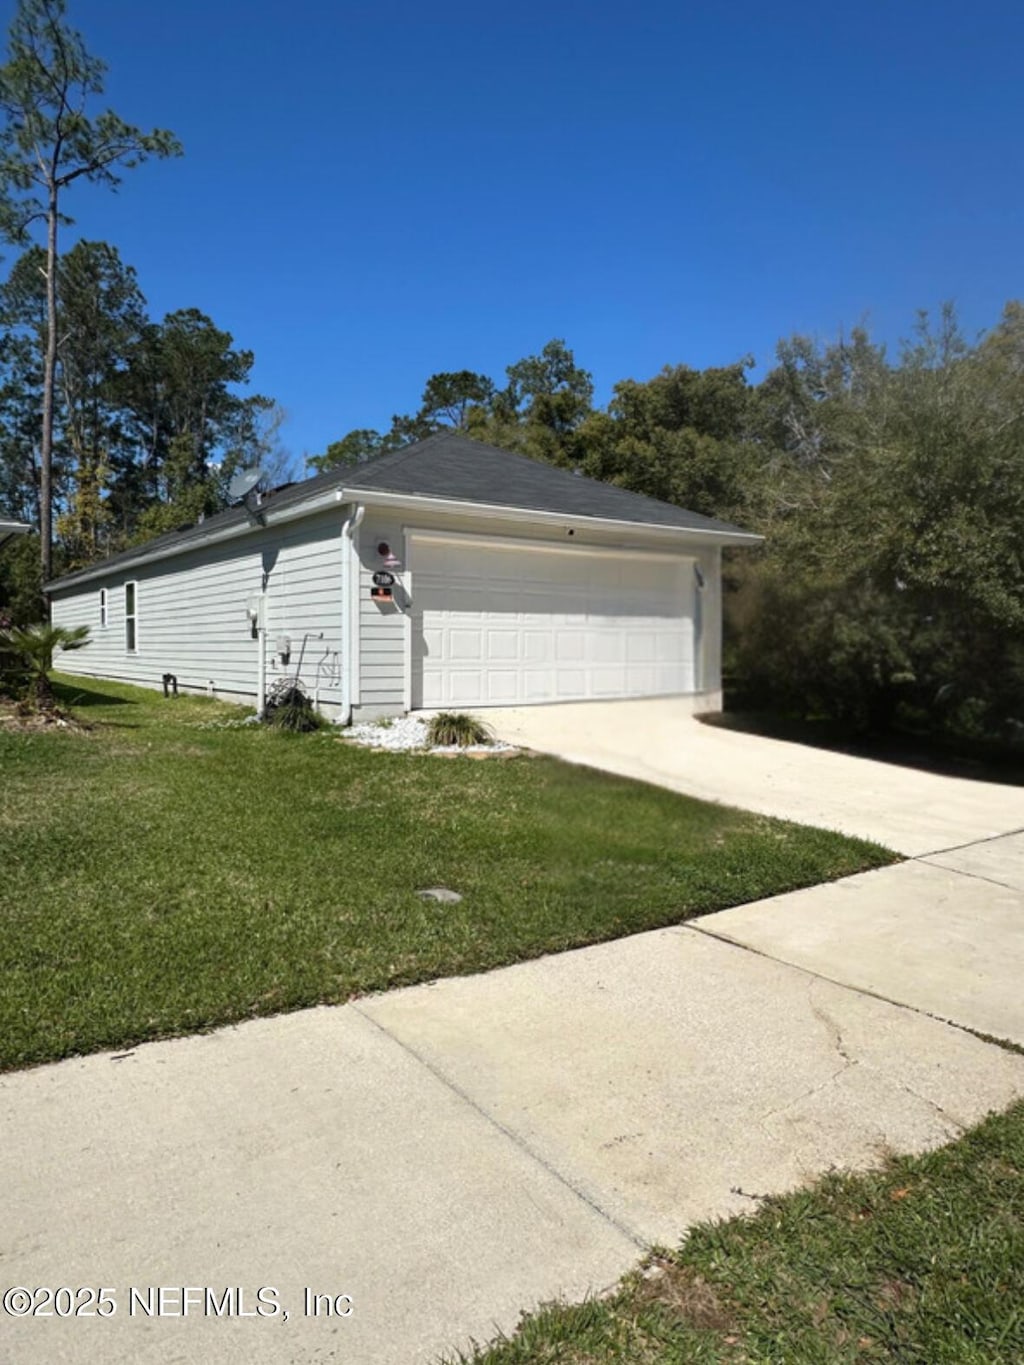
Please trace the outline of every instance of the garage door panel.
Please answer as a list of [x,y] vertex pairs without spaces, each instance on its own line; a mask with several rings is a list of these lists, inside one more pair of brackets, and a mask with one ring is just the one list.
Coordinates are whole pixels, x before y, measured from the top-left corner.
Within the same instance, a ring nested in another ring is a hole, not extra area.
[[586,658],[586,637],[582,630],[571,631],[562,629],[555,637],[555,656],[558,663],[580,662]]
[[692,570],[689,560],[602,554],[589,547],[562,551],[416,540],[412,557],[413,705],[427,707],[492,705],[689,692],[693,682]]
[[485,683],[488,703],[494,705],[513,705],[517,702],[519,695],[519,669],[513,670],[489,669],[486,674]]
[[464,623],[449,629],[445,636],[447,645],[446,658],[449,663],[457,665],[470,661],[476,662],[482,659],[484,651],[482,633],[479,629],[468,628]]
[[489,629],[486,633],[486,658],[489,663],[500,663],[510,661],[518,661],[519,657],[520,636],[518,631]]
[[602,666],[592,669],[590,675],[592,692],[595,697],[613,697],[625,695],[626,686],[626,671],[624,667],[615,667]]
[[538,702],[552,699],[557,696],[555,679],[556,675],[553,669],[536,670],[532,669],[525,669],[522,674],[522,700],[526,702]]
[[444,681],[441,674],[424,671],[421,676],[422,699],[417,703],[426,708],[441,708],[447,704],[444,692]]
[[656,661],[658,649],[654,632],[648,629],[630,633],[626,638],[626,660],[628,664],[649,663]]
[[484,680],[487,674],[482,670],[466,670],[452,668],[447,671],[447,694],[441,702],[433,703],[437,705],[478,705],[481,695],[485,693]]
[[658,632],[655,636],[656,659],[664,663],[679,663],[688,657],[688,641],[683,633]]
[[582,669],[560,668],[555,675],[555,687],[557,699],[562,700],[575,699],[585,692],[587,685],[587,672]]
[[[426,626],[421,632],[417,632],[414,636],[414,657],[417,655],[438,658],[442,657],[445,635],[444,630],[437,626]],[[419,646],[417,650],[417,641]]]
[[522,631],[522,656],[524,663],[535,664],[552,661],[554,657],[554,633],[550,631],[541,632],[527,628]]
[[620,664],[625,662],[626,645],[624,633],[620,630],[605,630],[598,633],[591,633],[589,637],[589,656],[592,663],[599,664]]

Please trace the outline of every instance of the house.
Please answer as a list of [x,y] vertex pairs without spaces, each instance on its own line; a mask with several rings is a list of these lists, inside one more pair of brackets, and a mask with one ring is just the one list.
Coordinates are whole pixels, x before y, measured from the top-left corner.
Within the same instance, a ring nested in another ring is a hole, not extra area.
[[695,711],[721,708],[721,548],[758,543],[759,538],[734,526],[445,431],[357,466],[329,471],[168,534],[48,584],[54,621],[59,626],[91,626],[91,646],[61,661],[68,672],[158,687],[167,673],[184,689],[261,704],[268,686],[295,673],[323,710],[343,720],[396,715],[412,709],[463,708],[666,695],[690,696]]

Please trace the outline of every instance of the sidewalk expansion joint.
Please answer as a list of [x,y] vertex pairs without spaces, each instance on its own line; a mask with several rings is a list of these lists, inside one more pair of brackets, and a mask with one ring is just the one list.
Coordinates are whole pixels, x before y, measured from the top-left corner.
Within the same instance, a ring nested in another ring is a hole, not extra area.
[[1017,835],[1024,834],[1024,827],[1004,831],[978,839],[973,839],[960,844],[936,849],[932,849],[920,854],[910,856],[915,860],[920,860],[946,853],[954,852],[994,842]]
[[1019,888],[995,878],[961,868],[954,868],[938,862],[933,862],[932,858],[943,856],[939,853],[934,854],[920,855],[911,860],[945,872],[981,881],[987,884],[996,886],[1003,890],[1007,890],[1020,895]]
[[576,1183],[533,1148],[520,1135],[489,1112],[464,1089],[443,1072],[438,1066],[361,1009],[357,1001],[350,1001],[348,1006],[410,1057],[432,1074],[443,1086],[462,1101],[491,1127],[500,1133],[556,1181],[642,1252],[650,1250],[651,1243],[605,1209],[593,1195]]
[[995,1036],[936,1013],[894,998],[864,986],[857,986],[773,954],[689,921],[684,921],[670,928],[691,931],[725,945],[797,971],[804,975],[827,983],[850,993],[867,997],[945,1025],[985,1043],[1024,1057],[1024,1046],[1010,1039]]

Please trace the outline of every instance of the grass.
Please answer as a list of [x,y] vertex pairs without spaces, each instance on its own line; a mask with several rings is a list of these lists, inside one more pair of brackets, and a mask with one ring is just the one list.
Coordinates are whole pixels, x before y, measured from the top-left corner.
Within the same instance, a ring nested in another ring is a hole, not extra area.
[[[470,763],[368,751],[339,741],[330,731],[301,736],[236,723],[239,710],[201,698],[170,699],[130,686],[63,679],[58,691],[89,732],[0,733],[0,973],[0,1069],[167,1036],[426,979],[473,971],[642,930],[889,862],[895,855],[865,842],[691,800],[669,792],[544,759]],[[440,884],[464,895],[456,907],[423,902],[415,891]]]
[[1024,1104],[991,1118],[957,1142],[923,1156],[896,1159],[871,1174],[831,1174],[811,1189],[763,1201],[755,1216],[695,1227],[680,1251],[657,1258],[653,1279],[635,1273],[612,1298],[571,1306],[551,1306],[526,1319],[513,1337],[471,1356],[476,1365],[740,1365],[862,1365],[886,1361],[909,1365],[1018,1365],[1024,1358]]

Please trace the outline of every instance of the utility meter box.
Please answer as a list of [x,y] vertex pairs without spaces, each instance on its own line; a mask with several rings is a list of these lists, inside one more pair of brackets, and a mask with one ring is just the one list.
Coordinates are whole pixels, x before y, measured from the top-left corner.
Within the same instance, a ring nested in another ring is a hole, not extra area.
[[261,593],[254,593],[248,597],[246,607],[246,614],[249,625],[254,633],[259,630],[265,628],[265,596]]

